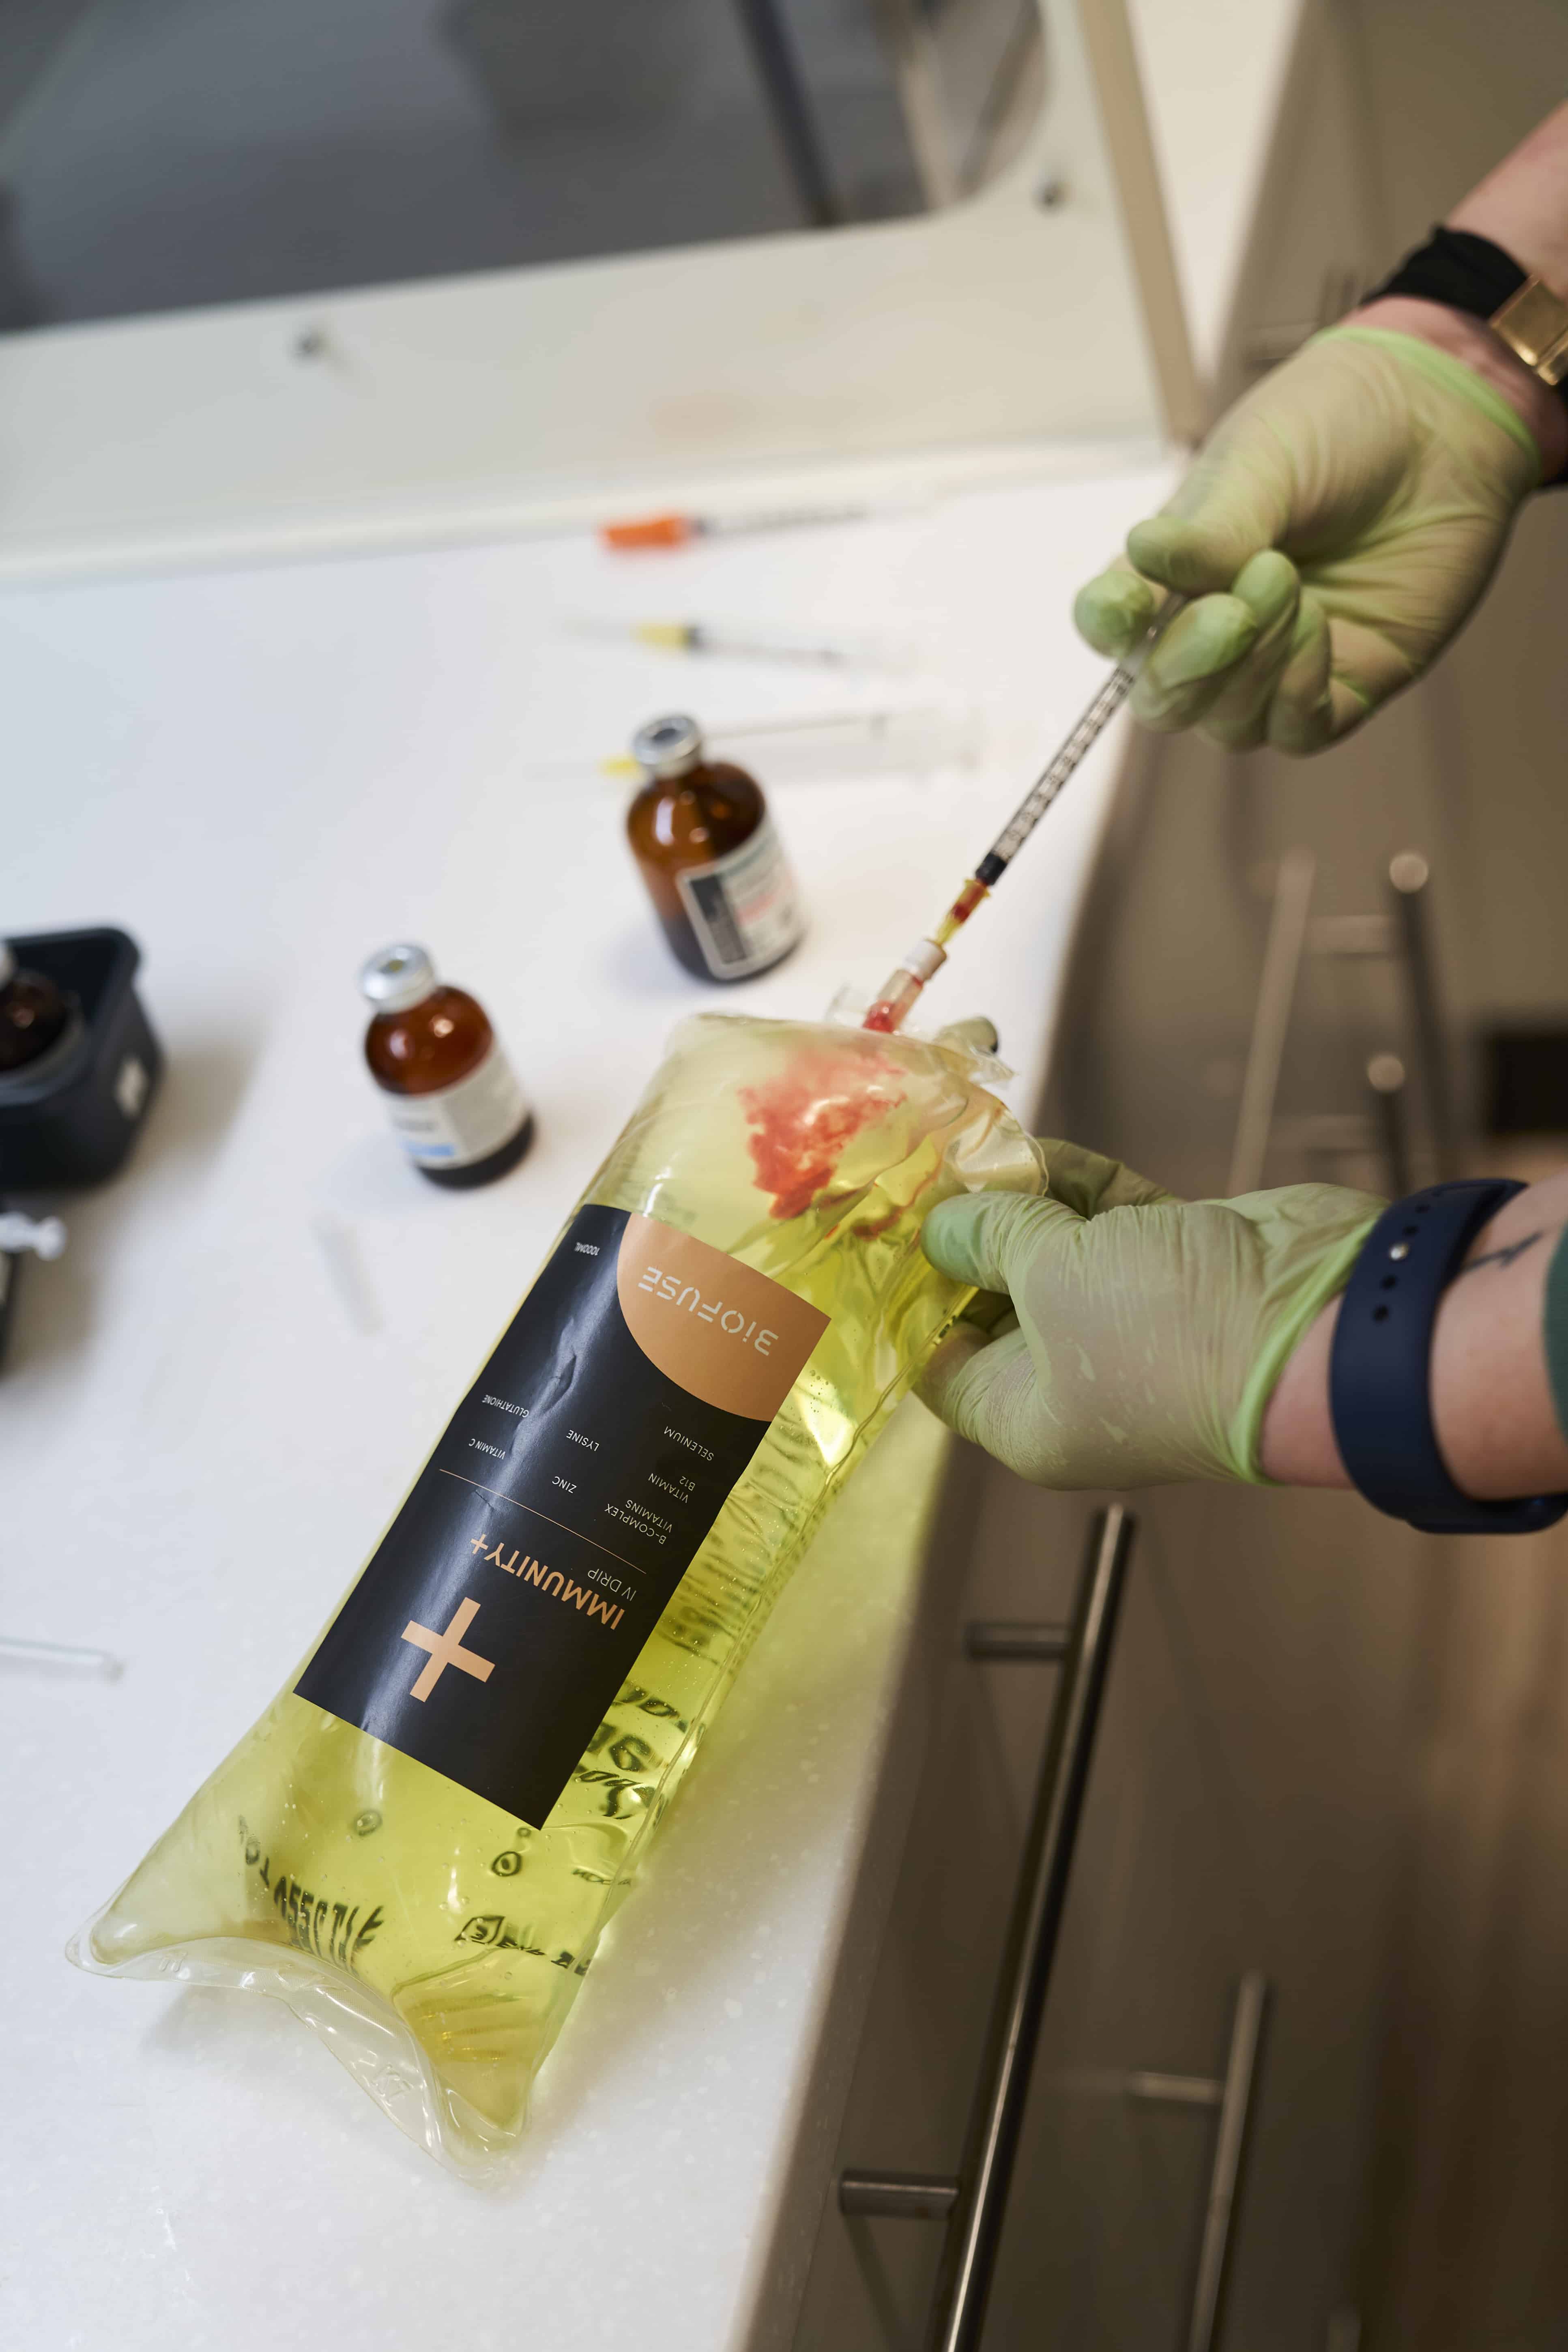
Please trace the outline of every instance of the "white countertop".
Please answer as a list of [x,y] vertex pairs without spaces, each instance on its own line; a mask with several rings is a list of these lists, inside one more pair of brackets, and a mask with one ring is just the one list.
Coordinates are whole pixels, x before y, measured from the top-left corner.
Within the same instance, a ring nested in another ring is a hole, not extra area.
[[[630,2331],[644,2352],[730,2352],[784,2341],[837,2116],[818,2060],[856,1971],[846,1946],[918,1606],[934,1425],[908,1406],[781,1603],[546,2066],[516,2179],[483,2194],[446,2177],[403,2140],[301,2026],[264,2000],[86,1979],[60,1950],[274,1691],[350,1575],[632,1102],[673,1021],[700,1003],[816,1016],[842,981],[869,988],[932,916],[1104,671],[1068,624],[1071,591],[1164,492],[1163,475],[1100,469],[1084,478],[984,490],[868,525],[779,535],[627,565],[575,539],[22,592],[0,597],[4,929],[121,922],[144,948],[143,995],[171,1057],[165,1091],[129,1171],[71,1208],[68,1256],[27,1268],[0,1400],[0,1632],[105,1645],[129,1662],[118,1684],[1,1664],[10,1891],[1,1958],[8,2032],[0,2334],[55,2352],[272,2348],[282,2331],[357,2352],[604,2344]],[[619,838],[620,796],[588,764],[655,709],[692,704],[710,725],[763,712],[947,699],[982,711],[991,749],[973,772],[790,784],[771,791],[813,920],[808,944],[779,971],[733,992],[700,987],[670,962]],[[361,1067],[354,969],[369,949],[410,935],[484,1000],[538,1106],[540,1139],[521,1170],[477,1194],[439,1193],[402,1167]],[[1058,985],[1118,756],[1105,740],[928,1000],[933,1017],[991,1010],[1027,1103],[1045,1070]],[[929,667],[894,679],[679,662],[563,635],[560,614],[608,610],[892,626],[927,638]]]

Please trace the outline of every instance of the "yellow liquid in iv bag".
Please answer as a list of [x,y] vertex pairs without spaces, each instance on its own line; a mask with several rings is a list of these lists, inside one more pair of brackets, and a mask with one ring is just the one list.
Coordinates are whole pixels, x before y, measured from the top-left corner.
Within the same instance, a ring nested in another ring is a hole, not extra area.
[[[1038,1191],[1037,1150],[980,1079],[987,1069],[963,1047],[823,1025],[705,1014],[685,1023],[530,1295],[543,1303],[556,1282],[608,1284],[593,1234],[623,1234],[617,1280],[626,1319],[658,1353],[669,1313],[677,1348],[719,1346],[727,1318],[769,1297],[815,1341],[770,1421],[740,1422],[748,1456],[660,1611],[589,1715],[549,1811],[537,1821],[452,1775],[483,1775],[459,1745],[443,1770],[288,1688],[275,1700],[81,1937],[72,1953],[89,1969],[259,1988],[289,2001],[409,2135],[444,2161],[468,2168],[505,2151],[524,2126],[531,2084],[717,1707],[826,1508],[970,1293],[936,1273],[918,1245],[922,1217],[941,1199],[982,1186]],[[469,1511],[447,1595],[405,1607],[399,1586],[384,1622],[396,1689],[377,1664],[400,1740],[439,1741],[440,1723],[506,1725],[507,1664],[493,1635],[527,1604],[532,1641],[566,1641],[597,1675],[626,1632],[613,1612],[647,1604],[636,1552],[663,1542],[703,1475],[701,1432],[731,1427],[731,1375],[712,1406],[663,1408],[665,1450],[634,1497],[612,1500],[575,1576],[551,1570],[567,1538],[543,1512],[508,1503],[500,1460],[530,1412],[487,1387],[500,1346],[466,1404],[506,1423],[471,1454],[434,1454],[403,1508],[404,1518],[442,1460],[436,1507]],[[626,1255],[634,1234],[674,1264],[683,1247],[730,1269],[711,1297]],[[753,1315],[733,1332],[741,1380],[767,1380],[773,1334]],[[304,1675],[310,1681],[363,1594],[374,1594],[397,1518]],[[588,1394],[592,1366],[578,1360],[574,1397]],[[463,1586],[469,1615],[447,1608]]]

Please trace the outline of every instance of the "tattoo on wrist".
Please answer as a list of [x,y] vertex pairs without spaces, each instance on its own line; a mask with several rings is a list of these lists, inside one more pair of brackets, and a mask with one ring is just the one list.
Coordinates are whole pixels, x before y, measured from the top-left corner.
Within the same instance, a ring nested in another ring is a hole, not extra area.
[[1508,1266],[1544,1237],[1547,1229],[1537,1229],[1510,1244],[1485,1253],[1472,1259],[1459,1270],[1459,1278],[1489,1266]]

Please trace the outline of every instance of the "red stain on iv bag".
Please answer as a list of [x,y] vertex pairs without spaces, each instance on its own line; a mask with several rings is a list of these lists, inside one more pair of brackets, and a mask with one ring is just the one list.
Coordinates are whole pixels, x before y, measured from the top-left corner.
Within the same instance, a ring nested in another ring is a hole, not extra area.
[[772,1196],[771,1216],[782,1222],[803,1213],[830,1182],[850,1141],[871,1121],[883,1117],[903,1098],[903,1086],[892,1092],[881,1080],[904,1076],[897,1063],[862,1050],[847,1055],[801,1053],[775,1080],[740,1089],[739,1098],[752,1132],[749,1145],[759,1189]]

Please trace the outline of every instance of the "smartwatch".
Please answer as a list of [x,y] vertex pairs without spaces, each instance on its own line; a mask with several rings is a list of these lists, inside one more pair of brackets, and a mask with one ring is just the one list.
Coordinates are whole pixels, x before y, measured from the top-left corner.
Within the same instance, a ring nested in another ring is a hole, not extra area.
[[1388,1208],[1374,1225],[1353,1265],[1331,1345],[1330,1412],[1339,1453],[1354,1486],[1373,1506],[1425,1531],[1447,1533],[1530,1533],[1551,1526],[1568,1514],[1568,1494],[1496,1503],[1466,1496],[1449,1476],[1437,1444],[1430,1407],[1430,1361],[1433,1330],[1440,1300],[1476,1234],[1500,1206],[1525,1187],[1510,1179],[1484,1179],[1436,1183]]

